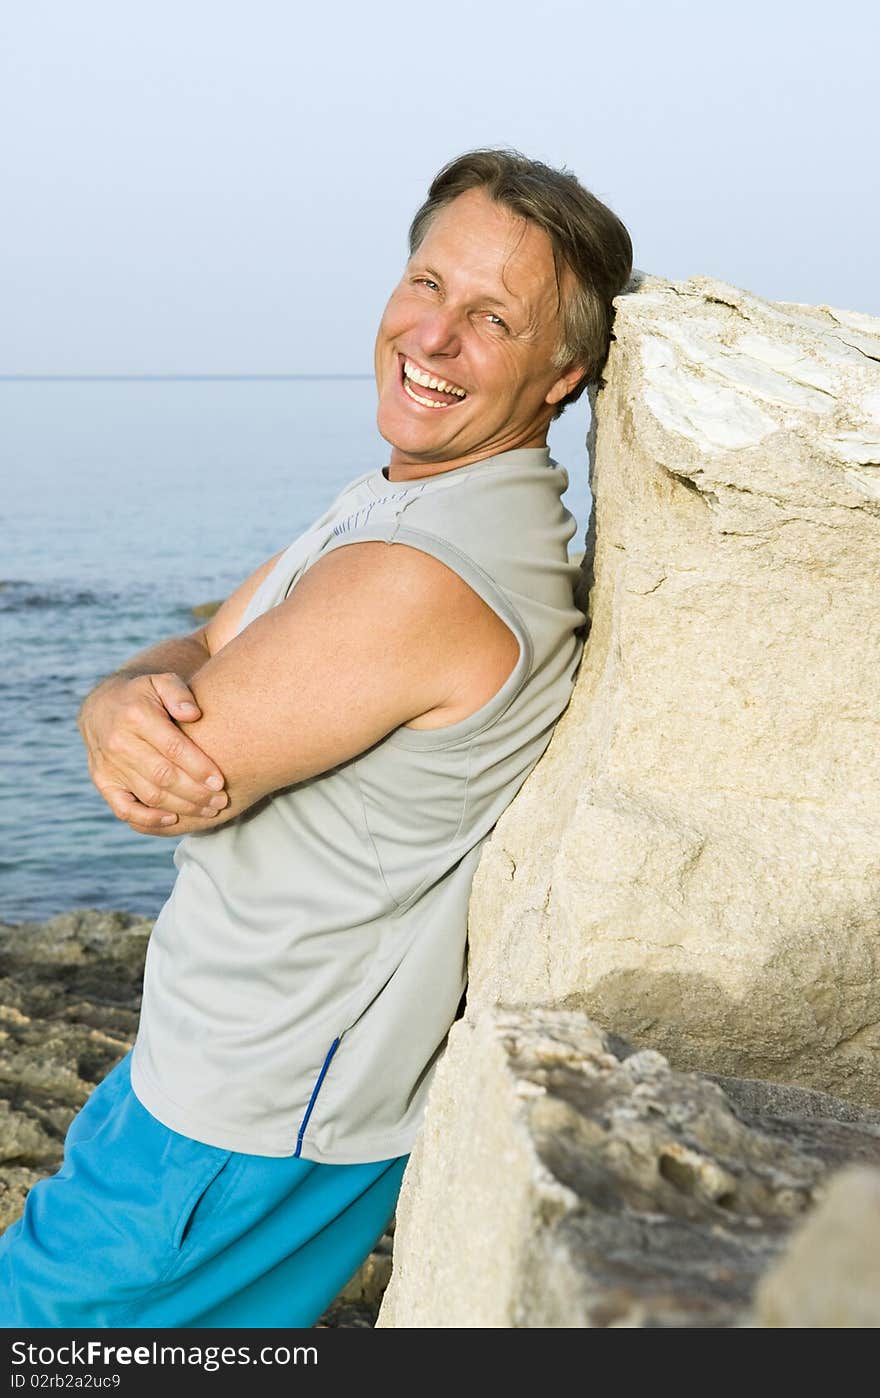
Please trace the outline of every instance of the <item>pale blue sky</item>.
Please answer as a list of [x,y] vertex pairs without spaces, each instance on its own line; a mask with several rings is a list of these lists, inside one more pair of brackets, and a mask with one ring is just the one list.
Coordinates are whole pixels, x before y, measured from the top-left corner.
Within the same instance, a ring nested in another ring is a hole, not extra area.
[[376,320],[405,259],[405,229],[438,166],[473,145],[506,144],[571,170],[622,217],[634,238],[636,266],[675,278],[707,273],[776,299],[827,303],[880,314],[877,248],[880,207],[877,150],[877,8],[867,0],[769,0],[576,3],[572,0],[447,0],[441,4],[304,4],[265,0],[9,0],[0,13],[0,172],[3,212],[0,222],[0,373],[370,372]]

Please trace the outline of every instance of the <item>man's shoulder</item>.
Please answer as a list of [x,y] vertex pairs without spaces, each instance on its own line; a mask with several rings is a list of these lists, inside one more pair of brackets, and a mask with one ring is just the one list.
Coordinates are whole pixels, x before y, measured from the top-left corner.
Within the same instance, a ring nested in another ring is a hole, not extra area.
[[304,601],[303,585],[310,579],[310,589],[325,588],[328,601],[331,594],[344,594],[350,603],[371,602],[390,619],[390,608],[406,613],[443,612],[452,607],[457,609],[485,605],[460,574],[430,551],[403,540],[347,539],[343,536],[335,539],[317,557],[291,594],[291,601],[299,592],[299,600]]

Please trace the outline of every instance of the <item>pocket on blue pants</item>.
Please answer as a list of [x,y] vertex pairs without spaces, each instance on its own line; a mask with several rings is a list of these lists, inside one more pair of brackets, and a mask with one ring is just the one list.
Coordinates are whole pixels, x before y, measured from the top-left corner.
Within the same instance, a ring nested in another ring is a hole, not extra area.
[[207,1160],[182,1207],[171,1239],[172,1247],[178,1252],[195,1231],[208,1222],[212,1214],[226,1192],[230,1175],[234,1168],[233,1151],[220,1151],[213,1147],[204,1147],[203,1150],[217,1151],[216,1158]]

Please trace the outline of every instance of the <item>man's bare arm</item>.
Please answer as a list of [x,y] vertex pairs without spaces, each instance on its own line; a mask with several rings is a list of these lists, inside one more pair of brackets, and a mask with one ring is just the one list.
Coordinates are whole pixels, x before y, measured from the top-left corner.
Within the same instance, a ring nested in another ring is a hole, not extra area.
[[192,689],[203,716],[184,728],[225,773],[230,803],[215,817],[183,817],[168,831],[128,822],[145,833],[174,835],[216,828],[270,794],[328,770],[369,748],[397,727],[427,714],[451,724],[493,695],[512,671],[519,650],[514,636],[497,615],[453,570],[416,548],[367,541],[336,548],[313,564],[286,600],[254,620],[192,677]]
[[141,826],[175,826],[180,815],[213,814],[227,804],[222,771],[177,724],[198,719],[201,713],[188,683],[193,675],[234,636],[253,594],[279,558],[279,553],[262,565],[223,603],[208,625],[187,635],[169,638],[137,654],[93,689],[81,706],[77,722],[86,747],[91,779],[118,818],[128,822],[135,818]]

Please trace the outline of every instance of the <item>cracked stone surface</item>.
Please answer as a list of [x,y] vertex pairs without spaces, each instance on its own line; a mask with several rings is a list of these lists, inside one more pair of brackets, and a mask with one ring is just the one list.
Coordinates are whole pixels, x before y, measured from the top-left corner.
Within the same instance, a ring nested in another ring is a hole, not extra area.
[[[424,1127],[410,1160],[398,1206],[393,1271],[376,1324],[381,1328],[658,1328],[751,1327],[769,1323],[752,1312],[755,1289],[782,1257],[793,1231],[821,1205],[840,1171],[854,1166],[880,1176],[880,1111],[855,1108],[825,1095],[755,1083],[721,1085],[699,1074],[675,1072],[656,1050],[639,1050],[602,1031],[581,1012],[484,1006],[455,1024],[431,1091]],[[791,1267],[773,1286],[776,1309],[803,1315],[807,1278]],[[813,1281],[822,1275],[822,1256],[812,1249]],[[863,1276],[876,1262],[862,1245]],[[848,1210],[852,1220],[865,1193],[857,1193]],[[819,1297],[810,1314],[827,1314]]]
[[[62,1163],[64,1136],[73,1117],[93,1089],[133,1045],[138,1025],[144,960],[152,923],[125,913],[82,909],[53,918],[46,923],[0,924],[0,1232],[20,1216],[28,1190],[39,1179],[55,1173]],[[320,1320],[316,1328],[372,1328],[390,1272],[393,1226]]]
[[771,302],[704,276],[677,283],[639,274],[616,305],[615,333],[601,389],[593,395],[590,477],[594,508],[585,545],[581,591],[589,628],[575,692],[544,756],[485,844],[470,899],[470,1004],[523,1003],[584,1010],[599,1024],[663,1054],[678,1068],[803,1085],[860,1103],[880,1105],[880,616],[880,320],[854,311]]

